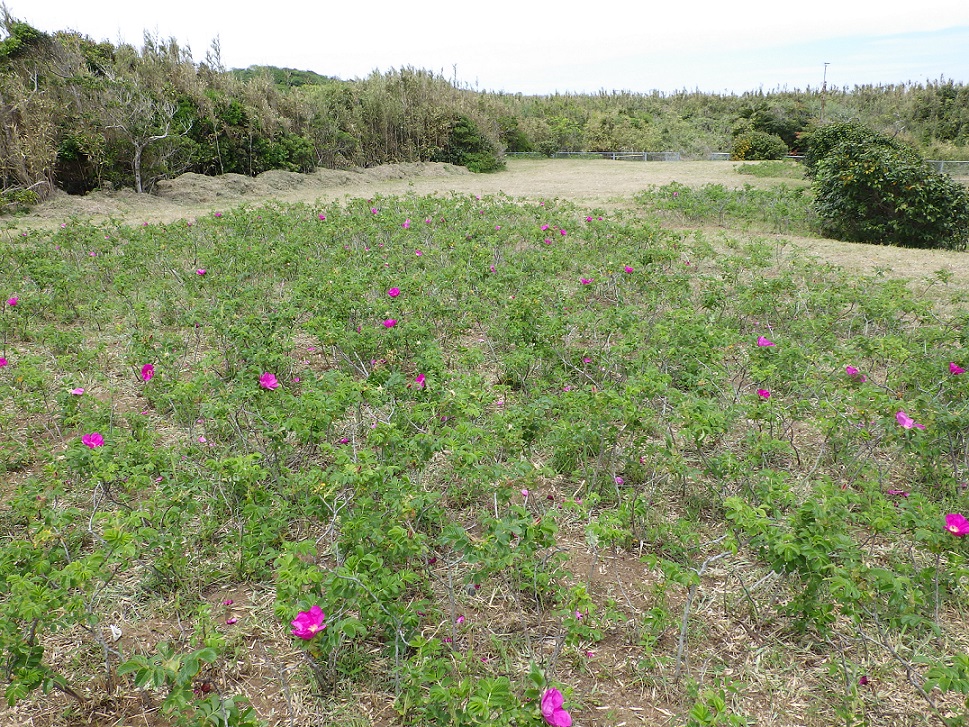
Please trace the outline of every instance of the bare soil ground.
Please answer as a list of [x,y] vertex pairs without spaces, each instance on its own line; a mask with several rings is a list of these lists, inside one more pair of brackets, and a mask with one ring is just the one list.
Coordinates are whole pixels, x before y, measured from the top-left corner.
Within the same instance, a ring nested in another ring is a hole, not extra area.
[[[425,195],[450,193],[484,195],[504,194],[516,198],[541,199],[562,198],[583,206],[608,209],[633,206],[633,194],[651,186],[660,186],[676,181],[693,187],[714,182],[735,188],[748,184],[757,187],[777,186],[779,180],[736,174],[736,162],[622,162],[606,160],[510,160],[505,172],[493,174],[473,174],[461,167],[435,163],[411,163],[345,171],[321,170],[308,175],[273,170],[253,178],[232,174],[216,177],[188,174],[158,183],[154,194],[139,195],[127,190],[95,192],[79,198],[61,193],[38,207],[29,215],[12,221],[15,227],[49,227],[71,217],[102,219],[122,219],[132,223],[161,222],[194,217],[235,206],[257,204],[273,198],[285,202],[325,203],[351,198],[410,194]],[[959,252],[917,250],[779,235],[793,248],[848,269],[916,280],[927,279],[940,269],[950,271],[954,286],[969,288],[969,256]],[[788,179],[785,184],[806,184]]]

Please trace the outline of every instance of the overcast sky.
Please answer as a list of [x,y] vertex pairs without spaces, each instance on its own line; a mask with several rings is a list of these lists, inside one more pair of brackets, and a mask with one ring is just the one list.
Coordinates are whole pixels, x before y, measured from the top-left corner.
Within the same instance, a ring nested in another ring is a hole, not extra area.
[[803,3],[762,0],[651,2],[640,0],[605,0],[577,3],[567,0],[494,0],[462,3],[451,0],[340,2],[329,0],[301,3],[282,0],[258,5],[226,0],[5,0],[11,15],[45,31],[72,29],[97,40],[124,41],[140,46],[145,31],[190,47],[197,62],[203,60],[213,38],[220,38],[223,65],[229,68],[258,64],[312,70],[324,75],[350,79],[405,66],[429,69],[477,89],[532,94],[626,90],[634,92],[692,90],[739,93],[760,89],[820,87],[826,61],[828,85],[883,84],[946,78],[969,83],[969,0],[879,0],[815,0]]

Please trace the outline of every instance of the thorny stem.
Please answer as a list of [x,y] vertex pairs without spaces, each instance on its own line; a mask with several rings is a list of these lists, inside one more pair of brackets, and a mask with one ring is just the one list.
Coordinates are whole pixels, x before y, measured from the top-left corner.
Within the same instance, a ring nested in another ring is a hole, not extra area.
[[[712,563],[730,554],[734,551],[726,551],[706,559],[696,571],[698,577],[696,583],[690,586],[685,603],[679,638],[674,671],[674,680],[679,681],[684,663],[684,654],[686,650],[686,643],[689,615],[693,599],[703,576],[708,566]],[[723,536],[715,542],[722,540],[727,536]]]
[[401,627],[401,623],[400,619],[390,612],[379,598],[375,595],[371,589],[358,578],[342,574],[336,573],[336,577],[349,581],[356,584],[370,596],[375,604],[390,618],[393,623],[396,634],[395,643],[395,667],[394,671],[395,681],[395,691],[398,695],[400,691],[401,668],[400,667],[400,643],[406,640]]
[[868,635],[864,630],[859,627],[858,632],[862,639],[884,649],[905,669],[908,681],[931,708],[932,714],[943,726],[947,727],[947,723],[940,713],[934,701],[924,689],[918,677],[913,668],[887,641],[876,614],[866,608],[865,610],[872,619],[878,632],[879,637],[877,640]]
[[567,631],[564,627],[564,622],[559,624],[559,633],[556,639],[555,647],[548,663],[547,672],[550,676],[554,671],[555,665],[558,657],[563,647],[567,635]]
[[291,727],[296,724],[292,701],[292,697],[289,682],[287,676],[285,667],[279,664],[274,654],[267,649],[264,649],[269,657],[269,663],[276,671],[283,690],[284,697],[286,701],[289,720]]
[[456,631],[455,626],[457,617],[453,583],[453,567],[454,563],[447,562],[447,571],[448,589],[447,587],[450,615],[451,629],[452,649],[456,636]]

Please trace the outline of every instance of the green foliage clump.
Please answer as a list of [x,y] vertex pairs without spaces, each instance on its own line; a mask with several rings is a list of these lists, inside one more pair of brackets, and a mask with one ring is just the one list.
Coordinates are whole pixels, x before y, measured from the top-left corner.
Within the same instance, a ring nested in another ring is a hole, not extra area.
[[321,85],[332,83],[335,79],[321,75],[312,71],[268,66],[253,65],[245,69],[234,69],[230,71],[231,75],[242,81],[246,81],[263,76],[269,76],[275,85],[288,88],[297,88],[302,86]]
[[4,25],[9,36],[0,42],[0,60],[5,61],[14,59],[28,52],[34,47],[47,40],[48,36],[25,22],[12,20],[8,18]]
[[807,126],[812,116],[811,112],[800,99],[775,98],[770,100],[766,99],[746,105],[740,112],[740,117],[734,126],[733,133],[735,137],[750,131],[758,131],[780,137],[789,148],[797,148],[799,135]]
[[815,207],[823,233],[835,238],[848,241],[898,245],[923,248],[964,249],[969,238],[969,192],[949,177],[929,169],[920,155],[881,135],[851,124],[819,129],[812,137],[812,165],[814,176]]
[[106,71],[115,60],[115,47],[109,42],[96,43],[88,38],[77,36],[62,35],[59,40],[65,43],[76,42],[77,50],[83,58],[88,72],[98,76],[104,76]]
[[518,119],[513,116],[503,116],[498,119],[501,140],[508,152],[531,152],[535,150],[531,141],[520,127]]
[[878,133],[867,126],[857,121],[821,125],[803,134],[800,140],[804,146],[804,162],[808,177],[815,178],[818,163],[840,146],[877,146],[892,149],[902,149],[901,144],[894,139]]
[[477,124],[470,118],[464,115],[459,115],[453,122],[445,145],[431,160],[464,166],[473,172],[481,173],[494,172],[505,168],[505,164],[495,143],[481,132]]
[[780,159],[788,153],[788,147],[780,136],[761,131],[751,130],[737,135],[734,139],[731,154],[731,160],[775,160]]
[[7,190],[0,193],[0,214],[26,212],[29,208],[38,203],[39,197],[36,192],[29,190]]
[[543,155],[550,158],[553,157],[558,149],[557,143],[552,139],[545,139],[537,143],[537,150]]
[[957,85],[951,80],[930,83],[923,89],[919,89],[916,95],[911,115],[921,128],[920,138],[924,141],[937,140],[943,142],[953,142],[963,146],[969,143],[969,87],[961,84]]

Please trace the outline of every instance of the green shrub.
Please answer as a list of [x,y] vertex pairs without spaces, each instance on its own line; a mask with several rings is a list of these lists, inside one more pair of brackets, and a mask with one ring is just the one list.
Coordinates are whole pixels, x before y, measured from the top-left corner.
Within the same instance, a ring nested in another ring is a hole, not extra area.
[[315,153],[311,140],[299,135],[284,132],[274,139],[261,139],[258,145],[259,155],[252,160],[253,173],[259,173],[273,169],[282,169],[286,171],[308,173],[315,169]]
[[804,160],[807,176],[814,178],[818,163],[840,145],[860,147],[875,146],[897,149],[903,148],[893,139],[883,135],[856,121],[823,125],[803,134],[801,140],[804,151]]
[[559,148],[558,143],[553,139],[547,139],[538,142],[537,147],[538,151],[545,156],[550,158],[553,157]]
[[767,160],[780,159],[788,153],[788,147],[779,136],[760,131],[753,130],[744,132],[738,135],[734,139],[731,155],[731,160]]
[[39,195],[31,190],[11,190],[0,192],[0,214],[11,213],[19,213],[28,211],[32,206],[38,203],[39,199]]
[[507,151],[512,152],[531,152],[535,150],[531,141],[527,135],[520,129],[518,119],[512,116],[503,116],[498,119],[501,139]]
[[[865,133],[852,125],[845,129],[834,129],[824,135],[824,144],[811,143],[815,154],[824,149],[824,155],[815,160],[815,208],[823,233],[840,240],[898,245],[925,248],[964,249],[969,235],[969,192],[949,177],[930,170],[919,155],[882,136],[874,135],[871,143],[857,142]],[[830,139],[846,139],[829,147]]]
[[800,99],[762,98],[755,102],[749,102],[740,110],[739,117],[733,126],[732,133],[734,137],[749,131],[758,131],[780,137],[789,148],[799,148],[799,135],[805,129],[814,114]]
[[465,115],[458,115],[453,122],[445,147],[432,156],[432,160],[464,166],[473,172],[484,173],[498,171],[506,167],[496,143],[481,132],[476,123]]
[[27,54],[30,49],[50,40],[48,35],[24,22],[7,18],[4,24],[4,29],[8,36],[0,42],[0,61],[12,60]]

